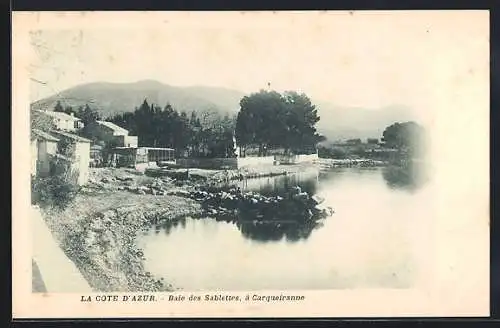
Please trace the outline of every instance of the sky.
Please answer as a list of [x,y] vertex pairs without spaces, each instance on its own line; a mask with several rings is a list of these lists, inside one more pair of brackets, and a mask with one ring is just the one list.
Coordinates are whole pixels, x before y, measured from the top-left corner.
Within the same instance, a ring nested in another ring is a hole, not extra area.
[[456,82],[470,70],[487,69],[488,24],[480,19],[485,17],[473,12],[415,12],[358,12],[198,13],[194,14],[124,13],[49,16],[38,16],[38,26],[32,29],[30,41],[34,50],[29,68],[31,80],[31,101],[46,97],[70,87],[89,82],[131,82],[150,79],[177,86],[203,85],[224,87],[252,93],[266,87],[269,82],[276,91],[293,90],[304,92],[312,98],[345,106],[372,108],[401,105],[423,110],[437,94],[437,90],[444,84]]

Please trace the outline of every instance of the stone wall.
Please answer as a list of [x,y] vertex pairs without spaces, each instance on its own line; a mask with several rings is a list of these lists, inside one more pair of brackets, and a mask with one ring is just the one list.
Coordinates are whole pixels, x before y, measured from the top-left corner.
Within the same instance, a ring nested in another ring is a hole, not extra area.
[[313,154],[289,155],[276,155],[274,159],[282,164],[294,164],[312,162],[319,159],[317,152]]
[[251,156],[253,157],[242,157],[237,159],[238,164],[238,168],[245,167],[263,165],[270,165],[274,164],[275,159],[274,156],[256,157]]
[[234,169],[238,168],[238,158],[188,158],[186,159],[176,159],[176,164],[182,167],[186,168],[190,167],[190,168],[213,169],[220,169],[225,168],[230,169]]
[[176,164],[182,167],[200,168],[205,169],[236,169],[244,167],[248,167],[262,165],[272,165],[274,162],[274,156],[268,156],[264,157],[253,157],[231,158],[199,158],[177,159]]

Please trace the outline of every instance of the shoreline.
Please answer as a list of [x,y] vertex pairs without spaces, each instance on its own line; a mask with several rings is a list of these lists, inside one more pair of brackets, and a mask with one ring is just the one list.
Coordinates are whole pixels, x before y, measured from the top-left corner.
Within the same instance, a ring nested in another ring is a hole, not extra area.
[[101,292],[167,292],[176,290],[175,286],[155,277],[145,269],[143,251],[134,243],[137,233],[165,220],[173,221],[186,216],[198,216],[203,214],[202,203],[189,197],[189,192],[200,186],[206,186],[225,182],[228,174],[232,182],[243,175],[245,179],[292,174],[315,167],[310,165],[288,165],[256,168],[229,172],[224,170],[201,170],[191,169],[190,177],[184,180],[177,180],[167,176],[153,177],[126,169],[112,169],[108,168],[92,169],[90,182],[83,187],[72,202],[63,211],[52,208],[41,210],[42,215],[58,244],[71,261],[73,261],[93,290]]
[[[146,292],[175,291],[174,287],[169,284],[152,276],[144,267],[144,256],[142,250],[137,247],[135,239],[138,232],[164,220],[174,220],[182,217],[201,214],[201,206],[196,202],[190,199],[172,195],[157,197],[150,195],[134,195],[129,192],[110,192],[92,196],[78,195],[72,203],[63,211],[48,210],[43,212],[43,216],[64,253],[73,261],[93,290],[101,292]],[[122,198],[124,205],[102,207],[88,212],[81,207],[93,208],[98,207],[103,203],[116,201],[117,196]]]
[[189,176],[179,178],[186,169],[160,170],[163,174],[142,174],[134,170],[119,168],[104,168],[92,169],[89,183],[82,187],[74,200],[63,210],[50,209],[42,210],[43,217],[57,242],[66,255],[73,261],[94,291],[111,292],[144,292],[173,291],[177,289],[162,279],[157,279],[145,269],[143,252],[135,243],[137,233],[165,220],[173,221],[188,216],[199,216],[204,214],[202,203],[189,197],[191,191],[199,187],[213,186],[245,179],[297,174],[309,170],[320,170],[322,166],[319,162],[291,165],[262,166],[237,170],[211,170],[189,169]]

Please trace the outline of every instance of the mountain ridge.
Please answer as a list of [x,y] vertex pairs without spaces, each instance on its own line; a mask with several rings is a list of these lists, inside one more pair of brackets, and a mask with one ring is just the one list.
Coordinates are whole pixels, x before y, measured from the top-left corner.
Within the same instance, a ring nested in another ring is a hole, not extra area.
[[[216,111],[222,114],[234,115],[238,112],[240,99],[248,94],[234,89],[221,87],[197,85],[189,86],[175,86],[149,79],[145,79],[134,82],[111,82],[97,81],[74,86],[48,97],[35,101],[31,105],[31,109],[38,109],[53,110],[58,100],[63,107],[70,106],[74,108],[87,104],[98,111],[105,118],[120,113],[134,111],[146,98],[149,103],[163,107],[167,104],[172,105],[176,110],[189,112],[193,111]],[[376,109],[371,109],[360,107],[339,106],[330,102],[312,99],[313,104],[317,106],[319,115],[321,119],[317,126],[319,131],[330,140],[350,138],[380,138],[385,127],[395,122],[413,120],[415,116],[410,109],[404,106],[388,106]]]

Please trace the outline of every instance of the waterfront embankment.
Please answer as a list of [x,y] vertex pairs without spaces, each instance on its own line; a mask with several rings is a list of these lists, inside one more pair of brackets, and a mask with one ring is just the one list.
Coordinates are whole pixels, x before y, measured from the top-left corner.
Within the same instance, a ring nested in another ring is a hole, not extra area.
[[191,198],[190,193],[201,186],[224,183],[237,179],[246,179],[258,177],[291,174],[314,168],[310,165],[264,166],[250,169],[230,170],[204,170],[190,169],[188,174],[182,174],[187,170],[163,170],[156,174],[141,174],[134,170],[126,169],[101,168],[91,170],[89,183],[83,187],[71,203],[64,209],[43,209],[42,214],[55,239],[65,253],[78,268],[92,289],[98,291],[171,291],[176,288],[165,281],[157,279],[144,269],[144,255],[134,242],[138,232],[164,220],[174,220],[181,217],[202,215],[203,211],[201,203]]
[[[174,288],[167,283],[156,279],[144,269],[143,263],[144,259],[142,251],[135,246],[135,238],[138,231],[162,220],[168,220],[195,214],[201,212],[201,206],[195,201],[191,199],[174,195],[137,194],[124,190],[117,190],[117,183],[107,183],[102,181],[88,184],[64,210],[44,209],[43,215],[55,238],[65,253],[75,264],[93,289],[99,291],[168,291]],[[111,182],[115,177],[109,174],[114,172],[109,169],[104,180]],[[145,179],[138,187],[144,186]],[[125,182],[136,183],[132,179]]]

